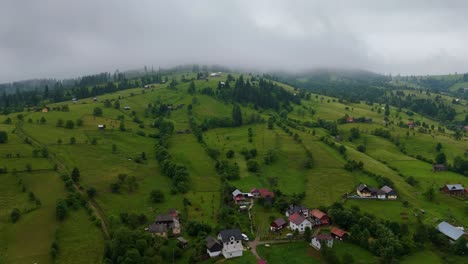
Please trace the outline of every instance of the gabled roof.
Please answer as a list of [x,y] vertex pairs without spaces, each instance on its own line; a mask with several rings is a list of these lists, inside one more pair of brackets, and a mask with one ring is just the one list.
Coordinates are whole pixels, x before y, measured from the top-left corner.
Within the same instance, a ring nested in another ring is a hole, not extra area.
[[380,189],[383,191],[388,194],[388,193],[393,191],[393,189],[388,186],[384,186]]
[[287,212],[288,210],[289,215],[291,215],[295,213],[300,213],[304,211],[304,210],[308,210],[307,208],[301,205],[299,206],[292,206],[292,205],[288,208]]
[[295,223],[293,224],[299,225],[305,221],[306,219],[297,213],[295,213],[289,217],[289,221]]
[[189,242],[184,238],[182,237],[179,237],[176,239],[180,242],[185,244]]
[[327,216],[327,214],[323,212],[318,209],[314,209],[311,211],[311,215],[316,218],[321,219],[325,216]]
[[174,220],[173,216],[172,216],[169,214],[161,214],[156,216],[155,222],[173,222]]
[[383,190],[374,188],[370,188],[368,189],[372,192],[371,193],[378,195],[384,195],[386,194]]
[[446,222],[441,222],[437,227],[437,228],[439,231],[453,240],[456,240],[460,238],[464,233],[464,231],[455,227],[450,224]]
[[234,190],[232,193],[233,197],[235,197],[239,195],[243,195],[243,193],[238,189]]
[[163,233],[167,231],[167,226],[164,224],[157,224],[153,223],[149,225],[148,231],[151,233]]
[[283,218],[279,218],[277,219],[270,224],[275,224],[277,226],[282,226],[286,224],[286,222]]
[[257,190],[260,192],[261,197],[265,198],[268,197],[274,197],[274,193],[273,192],[268,190],[269,189],[261,189]]
[[460,184],[446,184],[445,186],[450,190],[458,190],[456,191],[464,190],[464,187]]
[[242,240],[242,234],[240,230],[238,229],[228,229],[220,231],[219,235],[223,243],[224,242],[229,242],[232,236],[233,238],[234,236],[234,240]]
[[357,188],[357,190],[361,192],[362,191],[366,189],[369,189],[366,184],[360,184]]
[[206,245],[208,249],[209,250],[213,252],[217,251],[221,251],[222,250],[222,246],[219,242],[219,241],[214,238],[210,236],[209,235],[206,239]]
[[331,233],[339,237],[343,237],[343,235],[347,234],[347,232],[343,230],[336,227],[333,227],[331,231]]
[[320,241],[325,240],[333,240],[333,237],[329,234],[321,234],[314,236],[315,239]]

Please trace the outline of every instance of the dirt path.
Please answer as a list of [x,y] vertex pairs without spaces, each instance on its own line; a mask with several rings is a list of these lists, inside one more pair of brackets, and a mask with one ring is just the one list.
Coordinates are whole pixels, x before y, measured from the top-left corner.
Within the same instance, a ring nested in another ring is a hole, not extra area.
[[[109,239],[110,237],[108,229],[108,224],[103,211],[94,199],[89,199],[88,202],[89,207],[92,209],[97,219],[99,219],[101,223],[101,228],[104,234],[106,239]],[[70,175],[71,171],[63,160],[49,149],[49,154],[48,158],[52,163],[57,165],[57,171],[63,174]],[[20,122],[16,126],[16,133],[20,138],[24,140],[27,138],[31,141],[31,145],[37,148],[42,148],[45,146],[39,142],[39,141],[28,135],[24,131]],[[87,196],[84,190],[81,189],[79,184],[73,182],[73,187],[74,185],[75,190],[85,197]]]

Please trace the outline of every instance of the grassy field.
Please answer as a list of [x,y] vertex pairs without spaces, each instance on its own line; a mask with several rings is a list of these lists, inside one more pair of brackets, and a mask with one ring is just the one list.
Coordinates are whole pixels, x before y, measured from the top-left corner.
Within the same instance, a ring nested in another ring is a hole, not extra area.
[[[117,219],[121,213],[144,213],[151,222],[156,214],[164,213],[170,208],[183,209],[183,199],[188,199],[191,203],[183,213],[187,220],[196,220],[216,227],[221,198],[221,180],[215,169],[215,163],[193,134],[174,133],[169,140],[169,151],[175,162],[185,165],[189,171],[191,190],[185,194],[171,194],[172,180],[162,174],[154,152],[157,139],[148,136],[160,132],[151,126],[157,117],[147,113],[148,106],[157,102],[176,105],[185,104],[182,109],[173,110],[166,118],[174,123],[175,131],[189,129],[188,105],[193,104],[193,116],[201,123],[217,119],[231,119],[233,104],[202,94],[190,95],[186,92],[189,86],[187,81],[170,90],[166,85],[158,85],[150,89],[135,88],[99,96],[97,103],[90,98],[80,98],[77,103],[65,102],[47,105],[52,107],[68,104],[70,111],[24,112],[23,130],[27,136],[57,156],[56,160],[64,164],[69,171],[76,166],[81,172],[80,184],[85,188],[94,187],[97,191],[96,201],[102,209],[106,219]],[[434,226],[442,220],[468,226],[467,203],[437,192],[434,201],[429,201],[422,195],[431,185],[437,189],[448,183],[458,183],[468,186],[468,178],[452,172],[432,173],[432,165],[415,159],[416,154],[432,160],[437,155],[436,144],[440,142],[450,164],[456,156],[463,156],[468,149],[466,141],[457,141],[452,137],[453,131],[424,133],[395,125],[410,118],[438,127],[437,122],[417,114],[410,115],[391,106],[388,127],[383,122],[382,104],[341,103],[335,98],[313,94],[310,100],[302,100],[302,105],[294,105],[287,117],[303,121],[315,122],[319,119],[334,121],[345,116],[373,118],[373,123],[338,124],[338,131],[343,141],[335,143],[346,147],[346,158],[364,162],[364,169],[392,180],[399,195],[398,201],[347,200],[345,207],[357,207],[382,219],[408,224],[412,230],[421,209],[426,212],[422,218],[425,223]],[[66,196],[63,184],[50,159],[33,156],[34,147],[24,142],[23,138],[14,133],[18,122],[16,114],[11,114],[14,124],[0,124],[0,130],[8,132],[9,142],[0,146],[0,168],[7,167],[9,172],[0,176],[0,263],[52,263],[49,253],[51,242],[56,238],[61,249],[55,263],[101,263],[104,250],[103,234],[88,217],[83,209],[72,211],[64,222],[57,222],[55,215],[55,201]],[[270,115],[278,116],[272,110],[258,109],[246,104],[241,106],[245,125],[238,127],[213,128],[203,132],[203,137],[208,147],[220,151],[220,159],[225,159],[227,151],[232,150],[236,153],[230,161],[237,163],[240,169],[240,178],[229,183],[245,192],[255,187],[260,188],[280,189],[284,194],[305,193],[304,205],[313,208],[343,201],[343,195],[354,191],[359,182],[378,187],[377,179],[358,171],[350,172],[345,170],[346,159],[334,148],[320,141],[320,137],[331,137],[330,132],[322,128],[305,128],[305,132],[290,128],[302,138],[302,145],[277,126],[269,130],[265,121],[246,125],[249,116],[254,113],[267,120]],[[322,263],[321,255],[305,242],[258,247],[259,254],[271,263]],[[255,230],[251,233],[246,215],[241,217],[240,228],[251,236],[257,233],[263,238],[277,238],[268,232],[269,222],[285,213],[255,205],[252,211]],[[356,263],[375,263],[376,259],[367,251],[348,243],[337,243],[334,249],[340,259],[346,252],[352,252]],[[119,194],[110,192],[110,184],[116,182],[119,173],[136,177],[138,186],[133,192],[124,187]],[[442,254],[426,251],[405,258],[402,263],[415,263],[419,260],[429,263],[443,263]],[[14,207],[26,212],[36,205],[27,198],[30,190],[43,202],[39,208],[24,214],[16,224],[10,223],[9,214]],[[260,169],[257,173],[248,172],[245,158],[240,154],[243,149],[256,149]],[[375,128],[387,128],[400,142],[408,154],[403,154],[395,144],[388,140],[371,134]],[[206,87],[216,90],[219,81],[225,81],[226,76],[195,82],[197,92]],[[57,127],[58,119],[75,121],[81,119],[84,125],[71,129]],[[150,192],[157,189],[164,193],[165,201],[154,205],[149,199]],[[255,263],[255,257],[249,252],[244,252],[244,257],[225,261],[229,263]],[[122,109],[104,108],[104,101],[119,99]],[[314,161],[313,169],[305,169],[306,149],[312,153]],[[457,120],[465,116],[466,101],[456,106]],[[357,126],[362,133],[359,139],[349,140],[350,130]],[[275,161],[271,164],[265,164],[264,159],[268,152],[274,153]],[[404,180],[411,175],[420,183],[412,187]],[[102,108],[103,116],[95,117],[92,110],[96,107]],[[120,131],[119,127],[122,117],[127,131]],[[453,98],[443,95],[442,100],[449,104]],[[135,162],[144,152],[146,159],[139,163]],[[367,146],[364,153],[357,151],[359,145]],[[103,131],[97,129],[98,124],[105,124],[107,128]],[[254,132],[250,143],[248,136],[249,127]],[[282,85],[286,90],[294,91],[293,87]],[[76,144],[70,144],[71,137],[76,138]],[[26,167],[29,163],[33,171],[28,172]],[[18,184],[19,178],[27,190]],[[134,118],[141,120],[141,124],[135,123]],[[188,252],[181,259],[188,260]],[[131,110],[122,110],[127,105]],[[426,98],[425,93],[417,97]],[[43,116],[45,123],[39,122]]]
[[291,242],[293,243],[279,244],[274,244],[269,247],[266,247],[263,245],[257,247],[257,251],[259,255],[269,263],[274,264],[289,263],[293,264],[306,263],[325,263],[321,258],[320,253],[313,248],[306,242]]

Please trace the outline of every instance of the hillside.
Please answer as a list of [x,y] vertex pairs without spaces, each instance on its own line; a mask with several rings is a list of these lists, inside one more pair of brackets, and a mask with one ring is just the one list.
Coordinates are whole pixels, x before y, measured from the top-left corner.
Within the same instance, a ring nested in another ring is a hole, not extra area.
[[[446,183],[468,185],[468,134],[459,128],[467,122],[467,101],[463,99],[452,106],[453,96],[420,92],[406,86],[385,90],[380,86],[388,79],[363,72],[355,83],[347,74],[337,83],[327,84],[330,91],[323,93],[322,81],[295,76],[287,79],[227,73],[208,77],[192,72],[181,72],[158,76],[156,83],[146,83],[140,77],[130,80],[125,88],[118,88],[123,81],[115,80],[98,85],[96,89],[115,86],[112,91],[65,101],[46,100],[22,111],[0,116],[0,131],[6,131],[8,140],[0,146],[0,254],[0,263],[113,263],[185,263],[192,262],[215,263],[212,259],[205,259],[205,238],[227,228],[238,228],[252,240],[267,241],[284,238],[288,232],[274,234],[269,231],[270,222],[284,215],[285,208],[294,203],[328,212],[336,225],[349,229],[338,216],[351,212],[362,217],[355,223],[364,221],[389,233],[392,240],[376,237],[374,231],[350,241],[338,242],[328,255],[317,252],[300,238],[286,245],[259,246],[256,252],[270,263],[281,263],[286,257],[293,262],[325,263],[333,255],[341,261],[347,258],[349,251],[356,252],[355,263],[377,263],[380,259],[391,258],[408,263],[419,263],[421,253],[429,263],[455,263],[462,260],[443,237],[432,238],[434,228],[441,220],[468,228],[468,205],[465,198],[453,197],[439,191]],[[183,237],[189,240],[189,247],[183,251],[176,247],[176,239],[153,237],[145,230],[155,217],[174,208],[179,211]],[[267,188],[275,193],[275,201],[256,201],[248,213],[239,213],[239,206],[233,203],[231,193],[235,188],[248,193],[252,188]],[[378,188],[389,184],[398,194],[398,200],[346,199],[361,183]],[[347,82],[353,91],[365,84],[368,91],[347,100],[342,83]],[[429,110],[413,105],[423,100],[434,102],[438,115],[431,117]],[[226,261],[226,263],[252,263],[257,257],[246,250],[243,257]],[[454,122],[449,124],[442,120],[446,105],[450,105]],[[433,163],[444,163],[448,170],[434,172]],[[397,99],[411,98],[413,104],[396,106]],[[21,216],[13,224],[10,214],[17,207]],[[312,229],[315,234],[329,230],[323,227]],[[83,89],[92,91],[94,83]]]

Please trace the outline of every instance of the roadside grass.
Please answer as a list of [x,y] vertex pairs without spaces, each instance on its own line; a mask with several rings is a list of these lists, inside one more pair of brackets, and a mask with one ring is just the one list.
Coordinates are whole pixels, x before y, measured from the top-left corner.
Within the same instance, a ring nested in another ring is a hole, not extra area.
[[320,252],[316,251],[312,246],[305,242],[289,242],[291,243],[279,244],[272,244],[269,248],[264,245],[257,246],[257,251],[260,256],[270,264],[279,264],[286,263],[291,264],[298,263],[296,264],[309,263],[325,263],[321,258]]

